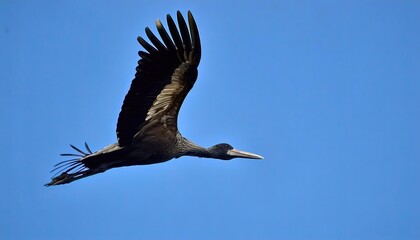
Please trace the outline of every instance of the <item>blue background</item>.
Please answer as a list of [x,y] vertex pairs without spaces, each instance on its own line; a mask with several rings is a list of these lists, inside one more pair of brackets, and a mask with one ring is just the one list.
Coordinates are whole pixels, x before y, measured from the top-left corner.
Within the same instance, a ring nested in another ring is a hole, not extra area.
[[[420,5],[418,1],[177,1],[21,1],[1,0],[0,5],[1,152],[0,157],[0,239],[420,239],[420,60]],[[85,140],[96,150],[116,141],[115,126],[121,104],[134,75],[141,46],[135,41],[138,35],[145,36],[144,27],[153,27],[157,18],[164,20],[167,13],[174,15],[179,8],[185,16],[188,9],[193,12],[200,30],[203,49],[198,81],[186,99],[180,114],[179,127],[184,136],[205,147],[221,142],[230,142],[234,147],[264,155],[264,161],[239,159],[224,161],[187,157],[155,165],[116,169],[63,186],[46,188],[42,185],[50,181],[52,165],[62,160],[58,153],[70,152],[69,143],[82,147]]]

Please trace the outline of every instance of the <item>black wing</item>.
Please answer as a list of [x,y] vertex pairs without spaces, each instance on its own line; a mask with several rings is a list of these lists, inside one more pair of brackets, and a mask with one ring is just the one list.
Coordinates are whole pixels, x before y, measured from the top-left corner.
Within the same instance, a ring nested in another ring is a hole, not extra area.
[[139,43],[143,46],[146,51],[138,51],[141,58],[139,61],[136,74],[129,91],[126,96],[118,119],[117,128],[117,135],[119,146],[131,145],[134,136],[138,132],[150,121],[165,121],[164,123],[176,128],[178,111],[187,94],[192,87],[197,77],[197,68],[199,64],[201,56],[201,48],[199,35],[197,26],[191,12],[188,12],[189,31],[182,14],[178,11],[177,16],[179,31],[170,15],[167,15],[167,21],[170,33],[170,36],[158,19],[156,22],[157,29],[162,40],[161,42],[148,28],[144,29],[152,45],[147,42],[142,38],[138,37]]

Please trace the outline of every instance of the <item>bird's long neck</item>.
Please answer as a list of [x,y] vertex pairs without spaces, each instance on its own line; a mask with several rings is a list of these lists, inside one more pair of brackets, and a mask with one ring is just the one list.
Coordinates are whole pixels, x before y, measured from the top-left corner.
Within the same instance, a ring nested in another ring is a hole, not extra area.
[[196,144],[181,136],[181,138],[177,140],[179,140],[180,146],[182,146],[183,151],[184,150],[182,155],[193,156],[207,158],[213,158],[215,157],[214,153],[207,148],[202,147]]

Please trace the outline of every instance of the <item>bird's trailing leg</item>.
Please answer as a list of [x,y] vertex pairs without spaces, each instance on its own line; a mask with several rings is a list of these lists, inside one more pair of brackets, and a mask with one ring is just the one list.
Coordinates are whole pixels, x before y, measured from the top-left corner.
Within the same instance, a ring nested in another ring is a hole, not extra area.
[[90,176],[96,174],[101,173],[105,171],[105,169],[88,169],[79,172],[73,173],[62,172],[59,176],[52,178],[51,182],[48,183],[44,185],[47,186],[51,186],[65,184],[70,183],[76,180]]

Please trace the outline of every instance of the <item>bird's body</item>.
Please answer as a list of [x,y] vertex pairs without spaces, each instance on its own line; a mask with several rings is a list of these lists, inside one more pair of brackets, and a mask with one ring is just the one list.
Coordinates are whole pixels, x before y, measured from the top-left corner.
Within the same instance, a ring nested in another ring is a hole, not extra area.
[[146,34],[153,45],[148,44],[143,38],[138,37],[139,42],[147,52],[139,51],[140,58],[135,77],[125,98],[117,123],[117,134],[118,142],[94,153],[85,144],[87,153],[75,147],[71,147],[81,154],[61,154],[65,156],[74,156],[78,158],[60,162],[53,171],[61,171],[60,175],[54,178],[46,186],[64,184],[117,167],[152,164],[163,162],[186,155],[193,156],[228,160],[237,157],[258,159],[262,156],[233,149],[229,144],[218,144],[209,148],[203,148],[191,142],[180,134],[177,127],[178,114],[185,97],[192,88],[197,78],[198,73],[197,69],[201,56],[201,45],[198,30],[192,14],[188,12],[189,29],[179,10],[177,15],[179,31],[171,17],[167,15],[168,26],[170,31],[170,36],[166,31],[161,22],[157,20],[156,25],[163,43],[146,27]]

